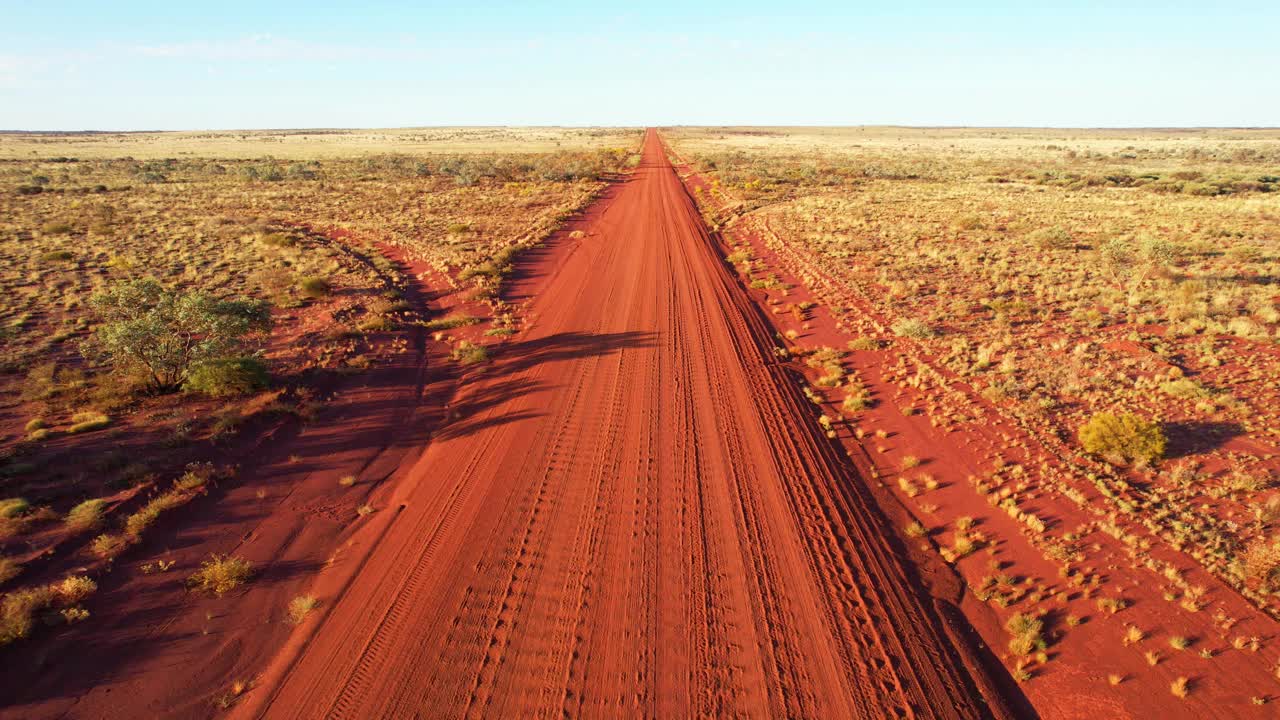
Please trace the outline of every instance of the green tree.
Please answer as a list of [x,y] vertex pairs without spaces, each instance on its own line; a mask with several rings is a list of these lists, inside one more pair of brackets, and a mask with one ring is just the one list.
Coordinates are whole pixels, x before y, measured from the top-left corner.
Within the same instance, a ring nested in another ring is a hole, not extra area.
[[107,359],[117,371],[137,376],[154,392],[171,392],[180,388],[194,367],[243,354],[252,340],[265,334],[271,327],[270,307],[266,302],[254,300],[220,300],[200,292],[176,294],[153,279],[139,279],[118,283],[93,296],[90,303],[103,322],[86,345],[86,354]]

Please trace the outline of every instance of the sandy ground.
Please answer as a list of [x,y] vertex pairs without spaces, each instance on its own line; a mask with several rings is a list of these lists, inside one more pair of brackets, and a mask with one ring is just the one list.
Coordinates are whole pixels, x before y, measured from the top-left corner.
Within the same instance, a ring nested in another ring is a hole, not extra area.
[[639,171],[614,196],[530,307],[532,328],[504,349],[450,408],[457,419],[435,435],[394,502],[401,510],[348,588],[318,624],[302,651],[284,657],[238,710],[244,716],[283,717],[635,716],[980,717],[991,712],[908,568],[889,545],[881,520],[854,488],[857,480],[819,430],[794,386],[775,363],[765,326],[718,256],[692,203],[652,133]]
[[[554,240],[523,258],[507,297],[521,306],[526,330],[492,347],[492,362],[463,369],[438,363],[444,342],[424,343],[378,375],[356,380],[322,420],[256,454],[204,521],[177,527],[151,551],[198,558],[210,551],[238,553],[262,568],[258,579],[234,595],[214,600],[187,593],[172,578],[122,570],[101,590],[92,621],[45,644],[31,663],[6,668],[4,718],[220,717],[226,704],[234,717],[669,717],[718,716],[851,718],[1006,717],[1029,713],[1020,698],[1007,704],[947,603],[928,594],[936,579],[922,578],[848,456],[824,435],[790,365],[777,360],[771,328],[720,255],[655,133],[649,133],[641,166]],[[282,607],[303,592],[318,596],[321,606],[297,628],[282,622]],[[361,480],[339,492],[337,478],[350,472]]]

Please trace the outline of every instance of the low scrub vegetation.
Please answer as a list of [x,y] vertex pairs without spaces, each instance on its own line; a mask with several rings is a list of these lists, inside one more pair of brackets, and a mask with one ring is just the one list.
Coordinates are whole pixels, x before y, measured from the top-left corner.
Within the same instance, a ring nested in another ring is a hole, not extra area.
[[1163,457],[1167,441],[1159,423],[1146,420],[1134,414],[1124,414],[1098,413],[1079,429],[1079,437],[1082,447],[1088,452],[1122,461],[1150,463]]
[[0,647],[24,638],[33,632],[39,622],[47,622],[51,624],[74,622],[88,615],[78,605],[97,589],[97,583],[85,576],[68,576],[63,581],[34,588],[13,591],[4,595],[0,602]]
[[117,373],[139,377],[153,392],[168,392],[180,389],[195,367],[226,362],[228,357],[243,352],[248,336],[265,334],[271,326],[270,308],[260,301],[240,300],[218,300],[203,293],[175,293],[154,280],[144,279],[122,282],[94,295],[89,304],[102,320],[88,346],[90,352],[109,361]]
[[189,578],[188,585],[194,590],[220,596],[235,589],[249,580],[253,572],[252,564],[242,558],[230,555],[219,555],[215,554],[201,564],[201,568]]

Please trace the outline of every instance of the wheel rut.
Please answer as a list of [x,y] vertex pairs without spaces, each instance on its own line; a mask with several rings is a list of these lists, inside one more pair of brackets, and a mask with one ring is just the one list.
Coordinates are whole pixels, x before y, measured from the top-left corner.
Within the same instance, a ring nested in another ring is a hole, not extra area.
[[[342,596],[334,599],[308,644],[274,687],[257,689],[237,711],[241,717],[733,717],[976,718],[993,716],[930,602],[890,542],[891,533],[849,461],[824,437],[807,402],[774,354],[769,328],[718,254],[717,246],[668,160],[656,132],[650,131],[638,171],[599,207],[586,233],[529,305],[527,329],[499,348],[489,366],[467,379],[456,406],[464,410],[433,438],[405,475],[402,510]],[[468,405],[468,397],[500,397],[500,402]]]

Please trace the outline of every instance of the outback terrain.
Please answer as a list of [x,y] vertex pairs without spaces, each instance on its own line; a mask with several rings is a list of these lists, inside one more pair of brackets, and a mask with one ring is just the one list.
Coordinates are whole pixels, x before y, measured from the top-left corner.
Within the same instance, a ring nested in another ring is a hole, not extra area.
[[866,128],[436,129],[0,135],[0,718],[245,717],[1270,717],[1280,687],[1280,133],[1265,130],[1107,131]]
[[1280,132],[1259,130],[1058,130],[689,128],[667,135],[710,223],[723,229],[730,260],[770,313],[789,353],[810,367],[808,392],[834,436],[873,466],[872,477],[898,496],[904,532],[956,569],[967,588],[962,608],[1044,717],[1267,717],[1280,682],[1278,495],[1280,358]]

